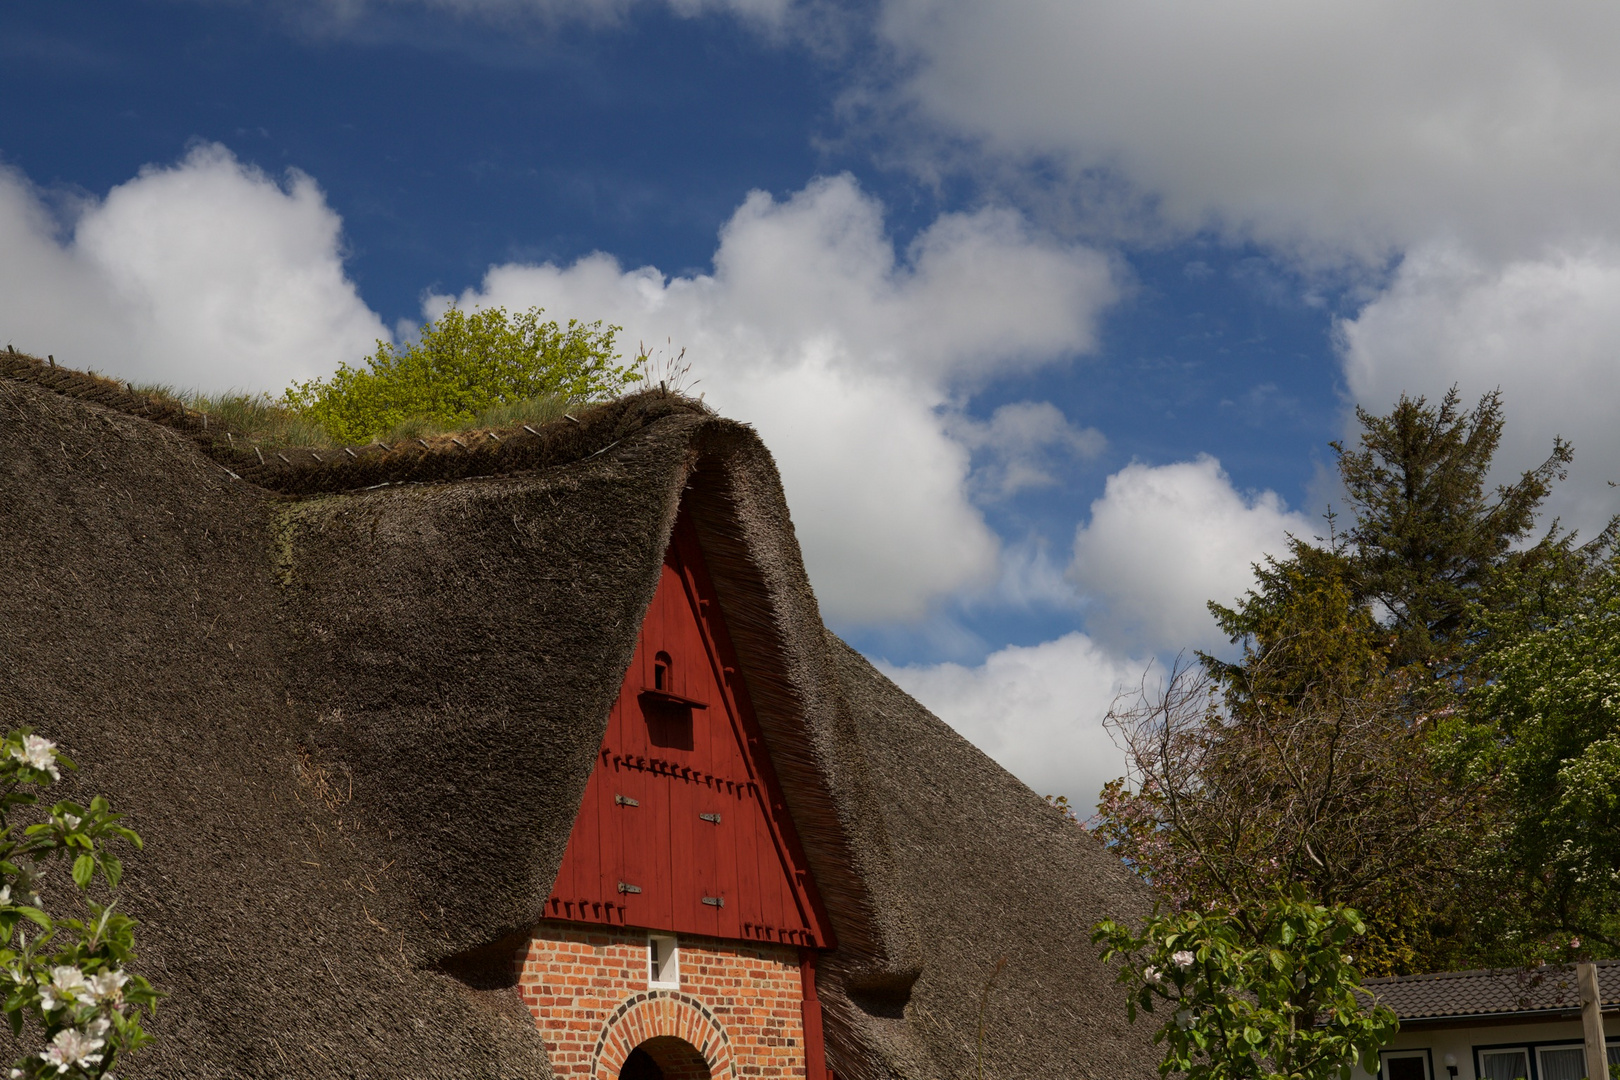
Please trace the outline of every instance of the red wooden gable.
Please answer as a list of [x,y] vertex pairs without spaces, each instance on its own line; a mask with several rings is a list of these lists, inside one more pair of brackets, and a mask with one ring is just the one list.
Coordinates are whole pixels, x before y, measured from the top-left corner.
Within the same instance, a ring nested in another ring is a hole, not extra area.
[[591,776],[547,908],[553,918],[815,947],[832,947],[831,934],[777,784],[691,527],[683,515],[677,523],[657,587]]

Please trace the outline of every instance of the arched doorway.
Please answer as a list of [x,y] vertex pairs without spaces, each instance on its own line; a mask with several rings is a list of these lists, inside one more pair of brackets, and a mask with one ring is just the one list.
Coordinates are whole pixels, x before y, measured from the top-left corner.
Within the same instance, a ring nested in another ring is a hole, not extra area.
[[701,1001],[679,991],[653,990],[637,994],[621,1004],[600,1031],[587,1073],[594,1080],[739,1080],[729,1035],[716,1017]]
[[711,1071],[701,1052],[685,1040],[672,1036],[658,1036],[643,1042],[630,1052],[619,1072],[619,1080],[711,1080]]

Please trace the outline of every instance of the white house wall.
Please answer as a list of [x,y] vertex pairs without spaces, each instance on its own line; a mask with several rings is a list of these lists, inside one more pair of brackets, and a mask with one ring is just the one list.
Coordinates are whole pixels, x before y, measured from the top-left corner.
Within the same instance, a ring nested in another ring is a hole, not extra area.
[[[1449,1080],[1445,1060],[1448,1053],[1455,1057],[1457,1071],[1456,1080],[1478,1080],[1476,1069],[1476,1049],[1508,1046],[1532,1047],[1551,1044],[1577,1044],[1583,1041],[1582,1023],[1577,1015],[1570,1019],[1512,1024],[1483,1024],[1464,1026],[1415,1026],[1402,1029],[1385,1051],[1426,1050],[1430,1069],[1429,1080]],[[1606,1015],[1604,1019],[1606,1038],[1612,1048],[1620,1040],[1620,1016]],[[1357,1068],[1354,1080],[1370,1080],[1371,1074],[1368,1070]]]

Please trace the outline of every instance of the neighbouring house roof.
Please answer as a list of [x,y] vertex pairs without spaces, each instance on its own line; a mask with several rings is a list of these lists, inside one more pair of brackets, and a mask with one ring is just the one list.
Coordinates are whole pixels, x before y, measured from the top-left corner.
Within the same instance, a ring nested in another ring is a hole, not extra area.
[[[1403,1024],[1462,1020],[1553,1019],[1580,1012],[1580,1001],[1574,966],[1551,965],[1540,968],[1476,970],[1366,980],[1363,984],[1398,1015]],[[1602,1006],[1607,1010],[1620,1007],[1620,960],[1596,962]]]
[[141,969],[168,993],[151,1028],[160,1039],[118,1071],[141,1076],[550,1078],[543,1042],[510,982],[513,944],[540,918],[681,505],[691,514],[763,733],[839,944],[819,965],[830,1062],[842,1080],[940,1079],[984,1075],[1110,1078],[1156,1074],[1150,1026],[1126,1023],[1123,996],[1088,939],[1097,918],[1140,919],[1151,901],[1119,861],[892,684],[826,629],[807,581],[775,465],[754,431],[686,399],[653,390],[536,430],[348,452],[260,453],[189,412],[23,356],[0,357],[0,725],[32,725],[81,763],[63,793],[106,793],[147,842],[128,858],[121,905],[140,921]]

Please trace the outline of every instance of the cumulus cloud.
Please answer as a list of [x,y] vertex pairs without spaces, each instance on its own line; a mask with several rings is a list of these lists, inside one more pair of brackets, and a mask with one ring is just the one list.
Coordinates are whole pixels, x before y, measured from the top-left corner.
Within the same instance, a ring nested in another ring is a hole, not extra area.
[[[942,216],[901,253],[884,231],[881,206],[846,176],[818,180],[783,202],[759,191],[750,195],[721,232],[713,273],[669,278],[653,267],[627,270],[601,253],[565,266],[508,264],[490,269],[480,286],[455,299],[464,306],[498,305],[590,313],[625,327],[625,339],[685,349],[701,389],[724,413],[756,424],[780,465],[807,563],[826,614],[836,621],[867,622],[921,617],[938,597],[988,581],[995,574],[997,542],[969,497],[970,451],[946,430],[955,400],[996,374],[1033,367],[1092,348],[1098,315],[1117,295],[1109,262],[1090,248],[1057,245],[1034,234],[1020,217],[1003,209]],[[1093,437],[1053,427],[1034,405],[1026,445],[1063,437],[1090,446]],[[1016,413],[1001,426],[1021,430]]]
[[1093,0],[1066,4],[1035,0],[884,0],[880,32],[900,58],[888,102],[904,121],[924,119],[954,142],[965,138],[995,159],[1065,165],[1071,178],[1104,174],[1126,183],[1177,228],[1228,227],[1266,242],[1371,256],[1444,236],[1496,251],[1620,229],[1613,184],[1620,161],[1620,8],[1603,4],[1524,5],[1502,0],[1437,0],[1417,6],[1392,0],[1338,0],[1302,5],[1286,0]]
[[1620,399],[1620,247],[1594,246],[1499,264],[1452,246],[1431,246],[1407,257],[1388,290],[1339,327],[1346,378],[1354,399],[1376,412],[1386,410],[1403,391],[1438,398],[1454,383],[1470,402],[1494,388],[1503,390],[1506,421],[1495,480],[1502,483],[1545,459],[1555,434],[1572,439],[1577,454],[1568,480],[1549,501],[1549,511],[1591,536],[1619,506],[1609,482],[1620,480],[1620,426],[1614,422],[1614,402]]
[[952,420],[951,433],[957,440],[986,459],[975,471],[974,486],[984,499],[1002,499],[1025,489],[1051,486],[1058,482],[1054,472],[1067,460],[1091,461],[1101,454],[1108,440],[1097,428],[1073,426],[1052,403],[1026,401],[998,406],[987,422],[960,415]]
[[1211,600],[1228,604],[1253,586],[1252,565],[1268,554],[1283,554],[1288,533],[1311,538],[1311,522],[1286,508],[1274,492],[1245,493],[1236,490],[1216,459],[1204,454],[1194,461],[1158,466],[1131,464],[1108,478],[1103,497],[1092,503],[1090,519],[1077,529],[1070,576],[1102,605],[1088,617],[1087,627],[1112,644],[1163,650],[1190,648],[1218,649],[1225,644],[1205,605]]
[[1147,662],[1120,658],[1078,632],[1034,646],[1012,646],[993,653],[977,667],[952,663],[907,666],[877,665],[895,682],[1023,782],[1041,794],[1067,795],[1083,814],[1093,805],[1102,785],[1124,773],[1123,757],[1102,723],[1117,696],[1138,686]]
[[223,146],[200,146],[172,168],[151,168],[81,209],[65,234],[25,178],[13,171],[0,172],[0,330],[19,349],[55,354],[63,363],[115,371],[125,379],[169,383],[181,388],[278,390],[292,379],[327,374],[340,362],[365,354],[387,331],[359,297],[343,270],[340,223],[312,178],[293,170],[281,182],[239,162]]

